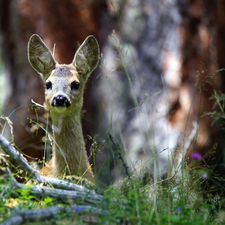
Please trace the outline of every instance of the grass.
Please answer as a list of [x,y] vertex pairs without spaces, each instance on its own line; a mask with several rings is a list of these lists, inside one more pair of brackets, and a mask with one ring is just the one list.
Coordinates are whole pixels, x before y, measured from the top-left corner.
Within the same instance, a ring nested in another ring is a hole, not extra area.
[[[181,175],[168,178],[154,183],[153,179],[145,180],[135,177],[129,170],[129,176],[115,185],[109,187],[99,192],[103,193],[104,199],[99,205],[94,205],[101,211],[97,217],[97,224],[153,224],[161,225],[168,224],[181,224],[194,225],[221,224],[225,223],[225,213],[224,206],[225,200],[218,195],[210,195],[207,189],[207,185],[210,180],[210,176],[205,169],[197,170],[194,168],[187,168],[185,167],[181,169]],[[29,185],[25,188],[14,190],[10,188],[10,183],[2,176],[0,176],[0,223],[9,218],[16,213],[39,208],[42,209],[57,205],[68,206],[79,203],[69,201],[66,203],[58,202],[50,197],[36,197],[31,194]],[[83,221],[84,216],[90,214],[84,211],[78,206],[74,213],[59,213],[50,220],[56,224],[73,224],[74,220],[79,224],[85,224]],[[120,146],[113,140],[111,135],[108,133],[113,148],[120,152]],[[196,168],[198,167],[199,155],[194,154]],[[98,149],[97,142],[92,138],[95,145],[95,152]],[[124,161],[122,166],[127,167]],[[120,155],[121,160],[123,160],[123,155]],[[46,224],[47,222],[37,223],[40,224]],[[38,224],[34,222],[28,224]],[[22,177],[26,176],[23,172]]]
[[[161,224],[159,225],[168,224],[191,224],[195,225],[220,224],[225,223],[224,201],[217,196],[212,198],[203,198],[200,178],[194,171],[189,172],[185,171],[185,173],[189,173],[189,175],[185,175],[185,180],[180,180],[175,182],[172,178],[156,184],[149,183],[144,186],[143,181],[133,177],[125,180],[116,185],[108,187],[104,192],[104,200],[100,203],[102,204],[95,206],[101,209],[101,213],[98,216],[98,224]],[[9,186],[4,177],[0,177],[0,222],[14,214],[15,212],[24,211],[30,209],[49,207],[56,204],[61,204],[48,197],[38,198],[31,195],[28,187],[27,189],[19,189],[15,191],[5,188]],[[62,224],[71,224],[71,218],[86,214],[77,209],[76,215],[63,214],[59,214],[54,220],[59,222],[63,217],[65,223]],[[62,205],[69,205],[72,203],[68,201],[69,202]],[[12,201],[11,196],[15,197]],[[79,224],[83,224],[81,220]]]
[[[218,195],[211,195],[207,189],[207,185],[210,180],[210,175],[206,169],[198,170],[194,168],[181,168],[181,176],[176,176],[155,182],[151,179],[145,180],[135,177],[123,160],[123,156],[121,153],[120,157],[123,165],[129,176],[124,180],[116,184],[99,191],[103,193],[104,199],[99,205],[94,205],[102,211],[98,215],[98,224],[156,224],[160,225],[167,224],[186,224],[190,225],[211,224],[221,224],[225,223],[225,217],[224,202],[223,198]],[[39,208],[45,208],[57,205],[69,206],[76,203],[69,201],[63,204],[49,197],[36,197],[31,194],[28,185],[26,189],[18,189],[16,190],[10,189],[10,183],[2,176],[0,176],[0,224],[6,219],[18,212]],[[71,224],[75,217],[79,224],[83,224],[82,216],[89,214],[82,211],[82,208],[77,208],[75,213],[59,213],[52,220],[57,224]],[[112,149],[122,153],[121,147],[113,140],[111,135],[108,134]],[[98,143],[92,138],[94,145],[95,151],[98,151]],[[199,156],[195,154],[196,164],[197,169]],[[22,177],[26,176],[23,172]]]

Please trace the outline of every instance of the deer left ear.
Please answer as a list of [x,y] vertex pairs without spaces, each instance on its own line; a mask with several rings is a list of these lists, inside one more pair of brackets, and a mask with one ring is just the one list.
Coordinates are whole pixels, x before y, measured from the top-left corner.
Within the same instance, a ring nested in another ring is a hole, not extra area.
[[50,50],[49,49],[40,37],[36,34],[35,34],[31,36],[29,41],[28,44],[28,59],[30,64],[42,77],[44,81],[47,79],[47,75],[48,76],[50,71],[55,67],[56,61],[53,56]]
[[78,49],[75,55],[72,63],[76,68],[79,74],[82,74],[84,77],[85,75],[85,81],[86,81],[91,72],[97,67],[99,60],[99,46],[97,41],[94,36],[91,35],[87,37],[82,44]]

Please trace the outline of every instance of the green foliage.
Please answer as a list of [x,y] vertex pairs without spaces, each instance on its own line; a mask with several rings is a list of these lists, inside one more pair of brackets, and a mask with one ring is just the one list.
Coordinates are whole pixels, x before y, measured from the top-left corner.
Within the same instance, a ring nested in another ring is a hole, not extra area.
[[[101,224],[109,223],[107,224],[212,224],[216,223],[216,214],[212,215],[212,211],[216,206],[215,202],[206,203],[202,197],[196,192],[190,190],[194,188],[192,184],[190,187],[183,187],[186,185],[184,180],[179,184],[173,183],[172,180],[162,185],[158,184],[154,185],[150,184],[143,186],[141,182],[133,179],[126,184],[126,188],[118,188],[112,187],[107,190],[105,195],[106,199],[104,206],[104,212],[100,218]],[[197,189],[197,183],[194,184],[196,191]]]
[[218,92],[214,90],[214,95],[210,97],[210,100],[214,100],[215,102],[214,106],[213,107],[214,111],[206,113],[205,116],[210,116],[213,120],[213,124],[219,120],[222,120],[222,128],[224,128],[225,127],[224,124],[225,115],[224,111],[225,105],[225,94],[223,93],[218,93]]
[[[185,174],[185,180],[181,178],[178,182],[171,179],[165,180],[156,184],[150,183],[146,185],[139,179],[132,177],[121,182],[104,190],[104,200],[97,206],[101,211],[98,216],[98,224],[161,224],[174,224],[201,225],[225,223],[224,210],[224,202],[222,198],[217,196],[215,197],[209,195],[206,201],[201,194],[202,189],[200,179],[201,173],[197,173],[189,171],[189,175]],[[24,188],[14,191],[10,187],[8,181],[0,176],[0,193],[1,197],[0,206],[0,222],[9,217],[16,211],[25,211],[29,209],[42,208],[49,207],[56,204],[61,204],[50,197],[40,198],[35,197],[30,194],[30,187],[33,185],[28,185]],[[55,220],[61,220],[70,221],[68,213],[61,213],[55,216]],[[78,218],[82,215],[88,214],[88,212],[82,212],[82,208],[77,207],[76,212],[71,218]],[[69,199],[67,204],[64,203],[64,206],[73,204]]]

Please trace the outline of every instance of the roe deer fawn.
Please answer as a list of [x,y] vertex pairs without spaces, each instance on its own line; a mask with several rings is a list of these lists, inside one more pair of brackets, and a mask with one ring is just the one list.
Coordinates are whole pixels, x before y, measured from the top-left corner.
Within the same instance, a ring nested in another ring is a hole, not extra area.
[[45,167],[40,171],[45,176],[58,177],[62,175],[72,175],[83,176],[95,184],[93,173],[88,158],[85,147],[81,123],[81,111],[83,103],[83,97],[84,87],[87,80],[92,71],[97,67],[99,59],[99,47],[96,39],[92,36],[88,36],[78,49],[71,64],[67,65],[63,64],[58,64],[50,50],[38,35],[34,34],[30,38],[28,45],[28,59],[31,65],[41,76],[45,85],[45,100],[47,109],[50,111],[53,127],[53,135],[54,139],[53,146],[53,157]]

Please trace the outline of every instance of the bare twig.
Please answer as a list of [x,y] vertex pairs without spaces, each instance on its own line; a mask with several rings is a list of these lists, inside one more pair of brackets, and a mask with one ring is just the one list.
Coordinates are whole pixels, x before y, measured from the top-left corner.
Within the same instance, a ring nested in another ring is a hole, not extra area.
[[181,172],[182,165],[185,161],[185,158],[187,151],[191,145],[192,141],[193,141],[195,136],[197,133],[198,129],[198,125],[196,121],[194,121],[193,124],[193,129],[186,143],[182,152],[182,155],[180,156],[176,165],[176,170],[175,168],[176,172],[174,173],[176,173],[179,178],[181,174]]
[[113,139],[112,135],[108,132],[108,135],[109,139],[111,142],[113,146],[113,148],[118,154],[118,158],[120,159],[125,170],[125,172],[128,178],[130,179],[131,177],[130,171],[128,166],[125,161],[125,159],[124,159],[122,154],[121,153],[120,147],[118,145]]
[[198,125],[196,121],[193,121],[193,129],[189,137],[189,138],[184,147],[184,149],[182,153],[182,160],[185,160],[185,158],[187,151],[189,148],[191,144],[194,139],[194,138],[197,133],[198,129]]

